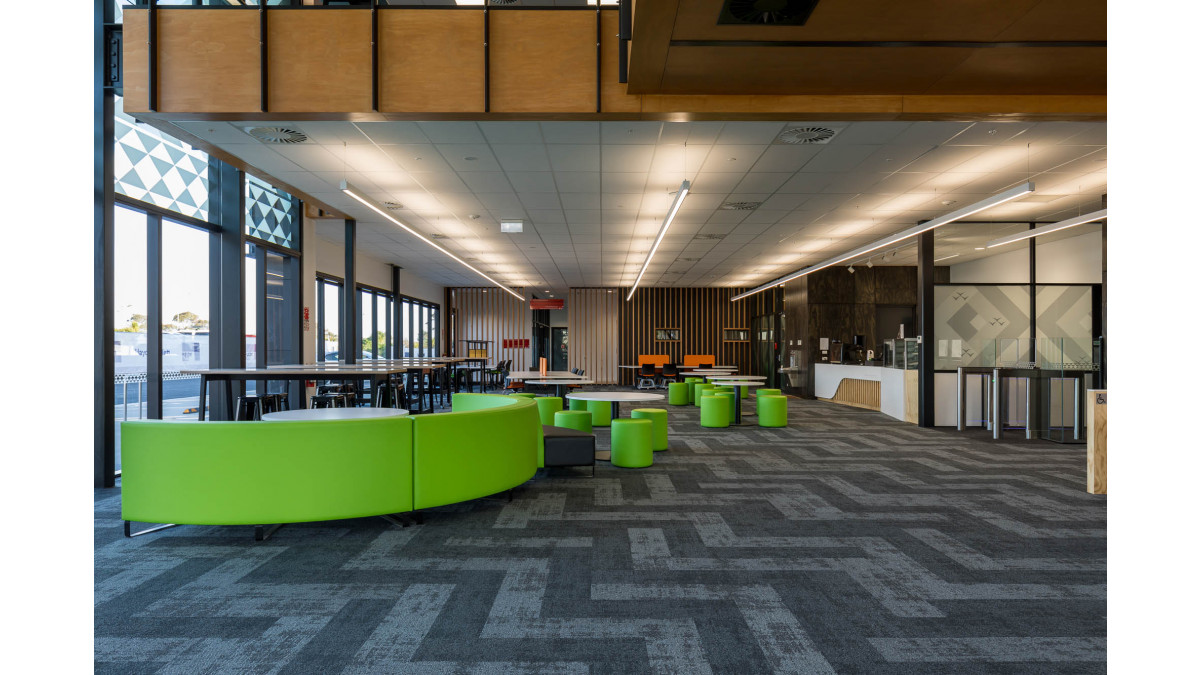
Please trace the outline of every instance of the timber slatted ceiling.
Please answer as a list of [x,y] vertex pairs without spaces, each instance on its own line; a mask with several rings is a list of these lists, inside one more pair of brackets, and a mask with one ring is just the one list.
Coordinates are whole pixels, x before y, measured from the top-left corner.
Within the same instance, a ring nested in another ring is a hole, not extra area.
[[[467,355],[466,345],[461,344],[461,340],[490,340],[488,347],[489,363],[493,365],[502,360],[513,360],[512,370],[530,369],[530,347],[504,348],[504,340],[513,339],[529,340],[532,334],[532,318],[528,303],[519,301],[498,288],[458,288],[451,289],[452,307],[456,312],[457,334],[452,338],[459,342],[455,345],[456,353],[461,356]],[[523,293],[524,289],[514,288],[519,293]]]
[[[717,364],[736,365],[742,374],[759,374],[751,356],[751,342],[724,342],[723,331],[727,328],[750,328],[751,318],[768,312],[772,294],[761,293],[738,302],[731,302],[731,298],[747,289],[739,288],[639,288],[631,301],[623,301],[629,289],[620,289],[620,364],[636,364],[639,354],[666,354],[672,362],[681,364],[686,354],[714,355]],[[656,329],[666,329],[679,329],[679,341],[656,341]],[[625,368],[620,374],[621,384],[633,384],[633,371]]]
[[583,368],[586,376],[598,383],[610,384],[619,382],[620,333],[619,329],[621,293],[619,289],[594,288],[570,288],[568,295],[567,305],[568,317],[568,368]]

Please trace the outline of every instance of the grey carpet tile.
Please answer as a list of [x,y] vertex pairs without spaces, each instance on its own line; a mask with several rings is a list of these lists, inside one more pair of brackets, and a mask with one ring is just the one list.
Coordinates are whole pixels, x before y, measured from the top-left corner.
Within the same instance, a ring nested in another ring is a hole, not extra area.
[[[821,402],[789,399],[789,427],[719,429],[700,428],[698,408],[669,406],[670,447],[647,469],[621,469],[601,461],[594,479],[587,469],[546,469],[513,493],[425,511],[423,524],[402,529],[375,518],[290,525],[258,544],[250,527],[185,526],[134,539],[121,537],[119,488],[95,492],[95,655],[97,672],[150,673],[815,673],[911,674],[1102,673],[1106,657],[1106,498],[1084,492],[1084,447],[1014,439],[996,443],[978,434],[916,428],[872,412]],[[608,450],[608,430],[597,430],[597,448]]]

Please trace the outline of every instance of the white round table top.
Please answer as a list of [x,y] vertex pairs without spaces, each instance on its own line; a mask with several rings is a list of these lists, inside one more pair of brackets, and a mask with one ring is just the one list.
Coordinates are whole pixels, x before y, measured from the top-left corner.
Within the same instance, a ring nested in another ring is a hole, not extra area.
[[632,369],[639,369],[642,367],[639,365],[620,365],[617,367],[621,368]]
[[736,368],[723,368],[719,369],[713,368],[715,369],[692,369],[680,372],[687,374],[705,375],[708,374],[729,374],[734,371],[736,371]]
[[765,383],[760,381],[751,381],[731,380],[721,379],[721,385],[736,386],[755,387],[764,386]]
[[612,402],[631,401],[651,401],[664,399],[664,395],[624,391],[592,391],[569,394],[565,398],[572,399],[606,401]]
[[767,376],[743,375],[708,375],[706,379],[715,380],[764,380],[768,379]]
[[587,379],[527,379],[523,381],[527,383],[553,385],[577,385],[594,384],[593,380]]
[[370,419],[406,416],[410,413],[405,409],[388,408],[373,408],[351,407],[349,408],[327,408],[301,409],[275,412],[262,415],[262,421],[317,421]]

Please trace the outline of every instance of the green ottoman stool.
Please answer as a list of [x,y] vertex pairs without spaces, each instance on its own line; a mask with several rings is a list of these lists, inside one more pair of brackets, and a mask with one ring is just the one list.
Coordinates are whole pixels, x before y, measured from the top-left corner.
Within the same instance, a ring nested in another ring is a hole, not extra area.
[[652,421],[652,450],[656,452],[660,451],[664,451],[668,449],[668,418],[667,411],[663,409],[633,409],[630,414],[630,419],[648,419]]
[[756,396],[782,395],[781,390],[772,388],[760,388],[755,390]]
[[728,427],[730,423],[729,409],[729,405],[723,397],[705,395],[699,398],[701,411],[701,426],[711,428],[721,428]]
[[585,410],[568,410],[555,412],[553,416],[554,420],[553,426],[569,428],[588,433],[592,433],[593,430],[591,413]]
[[787,427],[787,397],[780,395],[758,396],[758,424],[762,427]]
[[587,410],[591,412],[593,419],[592,423],[594,427],[609,427],[612,422],[612,402],[591,400],[587,402]]
[[612,420],[611,447],[611,462],[613,466],[631,468],[649,467],[653,464],[652,438],[653,434],[653,422],[648,419],[631,419]]
[[729,419],[731,424],[736,418],[736,408],[740,403],[738,398],[736,392],[722,391],[715,394],[718,397],[727,400]]
[[518,393],[514,393],[509,396],[516,397],[520,397],[534,399],[538,397],[533,393],[523,392]]
[[545,396],[547,397],[536,397],[535,399],[542,425],[554,425],[554,416],[556,412],[563,410],[563,403],[561,398],[557,397]]
[[685,405],[689,403],[688,398],[688,385],[685,383],[673,382],[668,384],[668,403],[671,405]]
[[686,377],[684,381],[688,388],[688,403],[692,404],[696,404],[695,389],[695,385],[705,382],[703,377]]
[[701,383],[696,383],[694,387],[694,396],[693,400],[696,407],[701,407],[701,400],[703,396],[708,395],[711,390],[715,389],[716,385]]
[[568,409],[574,411],[587,411],[588,409],[587,404],[588,402],[584,400],[574,399],[568,399]]

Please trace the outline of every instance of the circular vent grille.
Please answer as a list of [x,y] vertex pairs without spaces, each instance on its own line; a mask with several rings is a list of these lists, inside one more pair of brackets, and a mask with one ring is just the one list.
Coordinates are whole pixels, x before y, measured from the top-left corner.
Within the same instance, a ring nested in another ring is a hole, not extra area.
[[792,144],[806,144],[823,143],[827,142],[837,133],[831,129],[823,127],[799,127],[787,129],[779,135],[778,140],[783,143]]
[[762,202],[738,201],[733,202],[724,202],[720,208],[724,210],[741,210],[743,211],[754,210],[761,206]]
[[516,4],[517,0],[488,0],[487,4],[492,6],[505,5],[511,5]]
[[246,130],[248,134],[265,143],[280,144],[293,144],[306,142],[308,139],[307,135],[302,132],[295,129],[280,127],[253,127]]
[[785,0],[730,0],[727,5],[729,13],[738,20],[745,23],[770,24],[788,24],[798,21],[802,25],[811,13],[816,2]]

